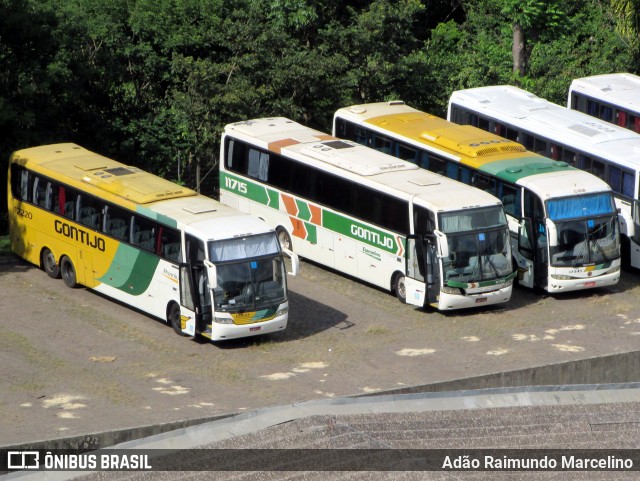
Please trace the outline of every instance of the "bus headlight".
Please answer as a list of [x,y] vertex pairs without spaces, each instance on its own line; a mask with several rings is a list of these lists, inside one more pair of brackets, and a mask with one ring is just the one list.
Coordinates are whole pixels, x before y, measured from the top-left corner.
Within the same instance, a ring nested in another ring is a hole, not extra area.
[[215,316],[213,319],[214,322],[220,324],[232,324],[234,323],[232,318],[230,317],[219,317]]
[[452,295],[461,295],[463,294],[462,289],[445,286],[441,287],[441,292]]
[[283,307],[285,308],[280,309],[276,312],[275,317],[283,316],[284,315],[288,313],[288,307]]
[[566,275],[555,274],[551,274],[550,276],[552,279],[559,280],[569,280],[574,279],[574,277]]

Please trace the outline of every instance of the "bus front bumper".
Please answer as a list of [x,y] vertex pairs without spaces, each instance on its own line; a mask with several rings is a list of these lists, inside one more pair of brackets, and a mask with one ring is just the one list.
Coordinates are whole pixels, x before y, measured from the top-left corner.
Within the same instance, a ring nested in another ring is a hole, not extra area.
[[555,293],[576,291],[588,289],[598,288],[616,285],[619,281],[621,272],[618,267],[618,269],[596,277],[565,278],[569,276],[555,275],[553,274],[549,275],[547,291],[550,293]]
[[450,294],[441,291],[437,302],[431,305],[439,310],[450,310],[472,308],[505,303],[510,300],[512,292],[512,282],[509,285],[493,291],[474,294]]
[[204,333],[202,334],[214,341],[220,341],[273,333],[286,330],[288,320],[288,313],[277,317],[268,321],[257,322],[249,324],[222,324],[214,322],[211,326],[210,336]]

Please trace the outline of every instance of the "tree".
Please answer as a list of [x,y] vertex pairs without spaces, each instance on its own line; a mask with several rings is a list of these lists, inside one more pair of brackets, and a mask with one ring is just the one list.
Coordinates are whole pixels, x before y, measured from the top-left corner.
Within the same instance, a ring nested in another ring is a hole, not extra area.
[[616,19],[616,31],[628,46],[633,55],[637,58],[640,54],[640,0],[611,0],[611,9],[612,13]]
[[528,38],[537,39],[540,35],[542,30],[553,31],[557,29],[558,33],[566,23],[566,16],[561,8],[561,4],[556,0],[501,0],[502,5],[501,13],[512,22],[513,36],[512,50],[513,60],[513,72],[521,77],[525,76],[527,69],[527,62],[530,52]]

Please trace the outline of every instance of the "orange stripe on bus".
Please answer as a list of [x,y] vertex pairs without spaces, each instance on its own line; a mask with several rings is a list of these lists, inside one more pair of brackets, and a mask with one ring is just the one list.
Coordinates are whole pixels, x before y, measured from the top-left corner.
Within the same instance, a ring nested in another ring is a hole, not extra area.
[[293,198],[284,194],[282,194],[283,203],[284,203],[287,213],[292,216],[296,216],[298,212],[298,208]]
[[321,213],[322,212],[320,207],[314,205],[308,204],[311,213],[311,217],[310,222],[313,224],[317,225],[321,225],[322,220]]
[[280,154],[282,148],[292,145],[295,145],[300,143],[299,141],[289,138],[288,139],[284,139],[272,142],[268,144],[268,149],[276,153]]
[[306,239],[307,232],[304,226],[304,224],[301,220],[291,217],[292,227],[293,225],[293,230],[292,234],[297,237],[304,239]]

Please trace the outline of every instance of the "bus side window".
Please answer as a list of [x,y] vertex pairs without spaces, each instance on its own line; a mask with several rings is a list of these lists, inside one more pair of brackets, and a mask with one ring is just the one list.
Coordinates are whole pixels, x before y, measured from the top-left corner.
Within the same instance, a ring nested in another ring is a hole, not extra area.
[[594,160],[593,159],[592,166],[592,173],[598,177],[602,179],[604,179],[605,167],[604,163]]
[[471,180],[472,171],[468,168],[465,167],[461,165],[460,167],[459,176],[459,180],[464,183],[466,184],[470,184]]
[[269,154],[264,152],[259,151],[255,149],[249,149],[248,162],[248,169],[247,174],[251,177],[256,178],[260,180],[266,181],[268,180]]
[[188,234],[186,234],[185,237],[186,257],[188,262],[192,264],[196,264],[203,261],[205,258],[204,242]]
[[229,170],[243,174],[245,174],[247,170],[246,144],[238,140],[230,138],[226,138],[226,166]]
[[116,238],[117,239],[123,241],[128,242],[129,238],[129,229],[131,222],[131,214],[124,210],[114,206],[108,205],[106,209],[105,224],[104,230],[106,234]]
[[503,205],[505,213],[514,217],[519,218],[521,217],[519,189],[518,189],[506,184],[502,184],[502,196],[501,198]]
[[616,110],[616,115],[615,113],[616,119],[616,124],[622,127],[627,128],[628,128],[627,112],[620,110]]
[[548,147],[547,143],[543,140],[538,138],[536,138],[534,142],[534,145],[533,150],[540,155],[546,156]]
[[161,256],[172,262],[180,262],[181,251],[180,232],[176,230],[163,226],[160,229],[160,245],[158,251]]
[[633,172],[629,172],[623,171],[622,174],[622,195],[632,198],[634,197],[634,181],[635,175]]
[[80,199],[78,211],[78,222],[92,229],[96,230],[101,228],[102,224],[101,220],[102,216],[102,207],[97,200],[84,194]]
[[61,213],[60,204],[60,194],[62,189],[59,185],[55,183],[51,183],[50,188],[50,208],[54,213],[59,214]]
[[374,139],[374,148],[377,150],[387,154],[390,154],[392,150],[392,144],[390,139],[384,136],[377,134]]
[[34,176],[33,185],[33,198],[32,200],[34,204],[46,209],[47,207],[47,190],[48,184],[46,180],[38,176]]
[[60,203],[61,213],[67,218],[71,220],[76,220],[77,204],[78,196],[77,192],[71,189],[64,187],[60,187]]
[[420,150],[420,159],[418,163],[420,167],[425,169],[432,170],[430,167],[429,159],[430,159],[428,151],[424,150]]
[[612,123],[613,121],[613,108],[609,106],[605,105],[601,106],[600,114],[600,118],[608,122]]
[[397,147],[397,155],[400,159],[405,160],[411,162],[415,164],[417,163],[418,155],[419,152],[415,149],[407,145],[398,142]]
[[29,178],[30,176],[28,170],[21,169],[20,186],[20,198],[27,201],[29,200],[30,186]]
[[472,185],[486,192],[496,195],[496,184],[494,179],[488,176],[477,173],[475,173],[472,179]]
[[155,223],[141,216],[134,216],[132,232],[132,243],[140,248],[151,252],[155,252]]
[[445,176],[446,176],[446,165],[445,161],[438,159],[434,157],[431,157],[429,161],[429,170],[430,170],[440,175]]

